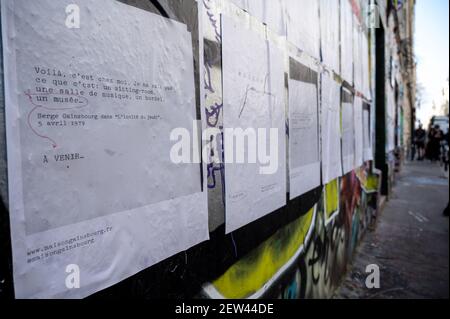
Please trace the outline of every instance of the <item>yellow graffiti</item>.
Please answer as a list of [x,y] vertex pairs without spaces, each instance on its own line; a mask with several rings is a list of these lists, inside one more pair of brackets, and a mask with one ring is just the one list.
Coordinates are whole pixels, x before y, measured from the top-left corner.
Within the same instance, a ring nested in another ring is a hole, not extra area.
[[356,170],[357,176],[361,184],[361,186],[366,193],[371,193],[378,192],[379,180],[380,182],[379,177],[377,174],[371,173],[365,169]]
[[326,202],[326,210],[327,218],[330,218],[339,208],[339,179],[336,179],[325,186]]
[[213,282],[214,287],[226,298],[233,299],[239,299],[248,297],[261,289],[296,253],[304,243],[305,239],[312,224],[314,212],[314,207],[305,215],[281,229],[257,248],[239,261],[226,271],[220,278]]
[[365,190],[368,192],[377,192],[378,190],[379,180],[379,176],[378,176],[374,174],[370,174],[367,178],[367,182],[365,186]]

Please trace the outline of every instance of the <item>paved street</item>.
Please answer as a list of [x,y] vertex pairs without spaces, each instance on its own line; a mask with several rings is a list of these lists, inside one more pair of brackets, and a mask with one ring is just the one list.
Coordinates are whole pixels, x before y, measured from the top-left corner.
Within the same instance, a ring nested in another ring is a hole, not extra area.
[[[447,205],[449,193],[448,179],[439,165],[427,163],[409,163],[405,165],[395,186],[392,197],[386,205],[379,218],[377,227],[375,231],[369,231],[358,249],[353,263],[340,290],[336,293],[335,298],[413,298],[449,298],[449,218],[442,215],[443,210]],[[368,264],[376,264],[380,267],[381,289],[368,290],[365,286],[366,275],[365,270]]]

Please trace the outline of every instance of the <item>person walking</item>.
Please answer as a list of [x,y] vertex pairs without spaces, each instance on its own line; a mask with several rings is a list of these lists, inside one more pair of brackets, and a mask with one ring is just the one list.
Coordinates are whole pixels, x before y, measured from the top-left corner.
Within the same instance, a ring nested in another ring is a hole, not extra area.
[[429,159],[433,162],[438,161],[440,160],[441,146],[441,142],[443,138],[443,133],[439,125],[435,125],[437,126],[431,128],[428,136],[427,153]]
[[418,155],[418,159],[419,161],[423,161],[425,156],[425,148],[426,136],[426,132],[423,128],[423,124],[420,124],[418,129],[415,130],[414,135],[414,144]]

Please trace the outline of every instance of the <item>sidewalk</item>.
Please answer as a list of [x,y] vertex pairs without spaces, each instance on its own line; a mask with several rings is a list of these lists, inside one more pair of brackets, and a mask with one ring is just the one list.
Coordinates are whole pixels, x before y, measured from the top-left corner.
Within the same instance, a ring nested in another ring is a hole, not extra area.
[[[406,163],[395,185],[392,197],[379,216],[378,224],[375,231],[367,233],[356,253],[353,263],[346,278],[334,297],[338,299],[357,298],[381,298],[385,299],[398,298],[414,299],[419,298],[449,298],[449,219],[441,214],[447,205],[449,197],[449,186],[448,179],[438,164],[424,163]],[[380,268],[380,276],[381,288],[370,290],[365,287],[366,276],[365,269],[368,264],[377,264]]]

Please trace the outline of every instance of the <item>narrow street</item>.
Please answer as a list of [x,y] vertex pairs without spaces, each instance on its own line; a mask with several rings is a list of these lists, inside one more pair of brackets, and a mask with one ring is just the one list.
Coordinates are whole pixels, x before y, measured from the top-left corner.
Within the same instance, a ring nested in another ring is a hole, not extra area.
[[[376,229],[367,233],[356,253],[354,260],[342,285],[335,295],[335,299],[372,298],[401,299],[432,298],[449,298],[449,218],[443,216],[443,211],[447,204],[449,191],[448,177],[436,163],[406,163],[394,187],[392,198],[387,203],[379,217]],[[369,290],[365,285],[366,276],[365,269],[369,264],[377,264],[380,268],[380,280],[381,288]]]

